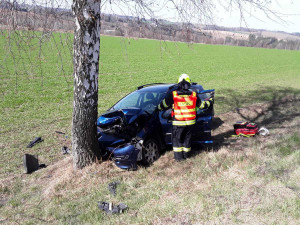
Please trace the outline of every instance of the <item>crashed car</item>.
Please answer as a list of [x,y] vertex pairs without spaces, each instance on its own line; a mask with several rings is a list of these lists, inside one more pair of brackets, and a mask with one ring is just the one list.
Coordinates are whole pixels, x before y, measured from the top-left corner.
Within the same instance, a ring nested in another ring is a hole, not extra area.
[[[145,165],[149,165],[155,161],[160,155],[161,151],[167,147],[172,145],[172,126],[171,109],[163,111],[157,109],[159,103],[163,100],[167,93],[178,89],[177,84],[148,84],[139,87],[134,91],[123,98],[114,105],[98,118],[97,123],[97,128],[98,140],[103,158],[111,158],[119,168],[136,170],[137,166],[137,162],[141,161]],[[197,111],[197,121],[193,129],[192,142],[200,144],[207,143],[212,143],[211,130],[211,124],[214,112],[212,105],[207,109]],[[190,89],[196,92],[202,100],[206,100],[214,96],[214,90],[204,90],[202,86],[192,82]]]

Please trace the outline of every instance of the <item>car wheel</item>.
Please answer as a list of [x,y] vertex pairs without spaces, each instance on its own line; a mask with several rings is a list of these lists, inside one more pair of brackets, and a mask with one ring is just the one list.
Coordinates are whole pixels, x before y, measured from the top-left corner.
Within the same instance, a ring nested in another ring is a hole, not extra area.
[[142,163],[145,165],[151,165],[154,161],[158,159],[160,155],[160,146],[158,141],[152,138],[146,140],[144,144],[143,143],[142,156]]

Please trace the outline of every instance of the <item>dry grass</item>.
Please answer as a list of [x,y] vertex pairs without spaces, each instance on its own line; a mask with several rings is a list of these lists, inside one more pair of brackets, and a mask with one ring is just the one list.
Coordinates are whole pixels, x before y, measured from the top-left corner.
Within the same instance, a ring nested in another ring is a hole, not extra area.
[[[290,101],[283,101],[274,108],[275,103],[261,104],[217,116],[224,122],[213,132],[217,138],[217,143],[204,151],[195,149],[195,155],[186,161],[181,163],[174,162],[172,152],[167,152],[163,155],[149,168],[140,167],[136,172],[123,171],[115,167],[112,161],[95,164],[78,171],[73,170],[71,157],[69,156],[31,175],[21,174],[1,180],[1,206],[0,220],[8,224],[22,223],[55,224],[197,224],[297,224],[300,218],[300,175],[299,132],[300,122],[299,117],[292,116],[297,109],[300,103],[297,98]],[[267,137],[243,138],[232,138],[232,123],[245,117],[259,121],[270,129],[271,135]],[[119,216],[107,216],[97,208],[97,201],[110,201],[116,204],[122,202],[128,204],[130,210]],[[274,112],[286,112],[287,107],[291,116],[284,118],[284,124],[277,120],[277,127],[267,121]],[[108,183],[117,180],[122,181],[117,190],[117,196],[112,196],[107,189]],[[282,151],[286,146],[290,147],[288,152]]]

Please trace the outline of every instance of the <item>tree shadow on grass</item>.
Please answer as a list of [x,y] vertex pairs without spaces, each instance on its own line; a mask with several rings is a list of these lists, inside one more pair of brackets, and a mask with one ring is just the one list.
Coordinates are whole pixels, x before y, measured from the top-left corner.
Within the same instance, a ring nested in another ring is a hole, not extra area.
[[[242,93],[240,93],[230,89],[223,90],[223,94],[227,97],[222,99],[218,99],[217,94],[215,104],[219,104],[218,100],[222,100],[220,105],[230,109],[230,112],[216,116],[213,120],[212,130],[214,131],[222,130],[213,136],[214,143],[210,145],[202,146],[195,151],[194,151],[193,155],[199,154],[202,150],[211,151],[218,151],[221,147],[231,145],[238,140],[228,139],[234,134],[233,127],[233,123],[237,121],[248,121],[257,123],[260,127],[264,126],[268,129],[276,129],[285,128],[285,125],[298,117],[300,118],[300,89],[273,87],[265,87],[254,91]],[[295,126],[300,126],[296,124]],[[254,104],[259,103],[261,104]]]

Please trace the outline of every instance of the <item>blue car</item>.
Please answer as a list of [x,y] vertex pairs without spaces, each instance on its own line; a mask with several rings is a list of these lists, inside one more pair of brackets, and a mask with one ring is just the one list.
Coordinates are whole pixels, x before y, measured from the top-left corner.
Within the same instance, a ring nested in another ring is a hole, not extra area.
[[[137,169],[137,162],[141,161],[145,165],[151,165],[160,155],[161,151],[167,147],[172,145],[172,126],[171,109],[164,111],[158,111],[157,106],[163,100],[167,93],[178,89],[177,84],[148,84],[139,87],[134,91],[123,98],[114,105],[106,112],[99,117],[97,121],[98,135],[98,140],[103,158],[111,158],[119,168],[133,170]],[[203,144],[204,143],[212,143],[211,130],[211,124],[214,113],[213,104],[210,108],[197,111],[197,121],[193,131],[193,143]],[[190,89],[196,92],[200,98],[204,100],[214,96],[214,90],[204,90],[202,86],[193,82]]]

